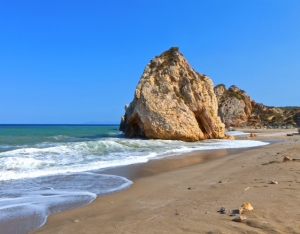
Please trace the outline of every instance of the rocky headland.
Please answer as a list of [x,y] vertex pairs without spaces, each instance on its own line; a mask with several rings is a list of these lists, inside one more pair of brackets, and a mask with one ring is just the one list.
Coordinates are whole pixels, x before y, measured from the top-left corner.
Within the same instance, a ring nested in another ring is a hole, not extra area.
[[165,139],[189,141],[196,141],[205,139],[220,138],[226,137],[224,133],[225,129],[224,125],[218,116],[218,102],[214,90],[214,86],[212,80],[204,74],[197,73],[189,64],[182,54],[178,51],[178,47],[173,47],[151,60],[146,66],[135,91],[133,101],[125,107],[125,113],[122,117],[120,126],[120,130],[124,132],[127,137],[144,137],[150,139]]
[[291,127],[300,126],[300,108],[284,107],[275,107],[267,106],[263,104],[257,103],[251,99],[249,95],[243,90],[235,86],[230,86],[227,90],[224,84],[220,84],[215,87],[214,90],[218,100],[218,113],[223,123],[224,121],[226,127],[268,127],[270,128],[283,126],[286,127]]

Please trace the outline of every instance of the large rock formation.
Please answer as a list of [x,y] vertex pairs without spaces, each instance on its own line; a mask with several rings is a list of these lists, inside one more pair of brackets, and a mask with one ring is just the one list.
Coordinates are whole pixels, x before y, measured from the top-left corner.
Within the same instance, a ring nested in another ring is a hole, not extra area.
[[286,108],[272,107],[261,104],[254,101],[250,99],[246,92],[242,90],[235,86],[232,86],[226,89],[225,85],[221,84],[215,87],[214,90],[218,100],[218,114],[227,127],[243,127],[247,126],[260,127],[267,127],[290,126],[295,126],[300,125],[300,108]]
[[151,139],[167,139],[189,141],[196,141],[211,138],[224,138],[224,125],[218,116],[218,105],[212,81],[205,75],[200,74],[194,71],[180,52],[177,47],[172,47],[171,49],[152,59],[146,67],[142,76],[136,88],[134,98],[130,105],[125,107],[125,115],[123,115],[120,126],[120,130],[124,132],[126,136],[133,137],[145,137]]

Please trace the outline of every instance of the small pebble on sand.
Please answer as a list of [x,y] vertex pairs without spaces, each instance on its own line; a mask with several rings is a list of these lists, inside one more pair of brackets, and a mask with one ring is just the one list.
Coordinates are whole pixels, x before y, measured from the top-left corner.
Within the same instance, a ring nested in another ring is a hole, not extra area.
[[247,218],[244,216],[239,216],[235,218],[234,217],[233,221],[238,222],[242,222],[246,220]]

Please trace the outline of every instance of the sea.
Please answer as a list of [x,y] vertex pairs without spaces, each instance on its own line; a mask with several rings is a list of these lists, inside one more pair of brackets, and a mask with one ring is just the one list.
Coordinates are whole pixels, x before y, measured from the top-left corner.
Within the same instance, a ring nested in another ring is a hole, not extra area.
[[[119,130],[119,125],[0,125],[0,233],[26,233],[43,225],[50,214],[85,205],[90,203],[98,196],[121,191],[131,186],[133,182],[126,178],[115,175],[109,175],[102,172],[106,169],[115,168],[132,164],[146,163],[148,160],[166,157],[175,157],[183,153],[199,150],[207,150],[252,147],[262,146],[269,143],[252,140],[208,140],[196,142],[186,142],[170,140],[154,140],[126,138]],[[232,131],[227,134],[236,135],[246,134],[242,132]]]

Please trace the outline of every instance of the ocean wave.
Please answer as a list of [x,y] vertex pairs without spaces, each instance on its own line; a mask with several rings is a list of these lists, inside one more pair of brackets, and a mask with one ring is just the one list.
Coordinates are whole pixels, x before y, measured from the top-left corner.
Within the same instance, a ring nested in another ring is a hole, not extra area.
[[27,178],[71,172],[76,172],[89,171],[106,168],[145,162],[152,158],[176,155],[181,153],[190,152],[196,150],[205,150],[231,148],[254,147],[269,144],[264,142],[249,140],[209,140],[197,142],[187,142],[168,140],[148,140],[138,139],[116,138],[111,137],[95,141],[74,142],[64,143],[49,147],[41,148],[28,148],[16,149],[0,153],[0,180],[5,180]]

